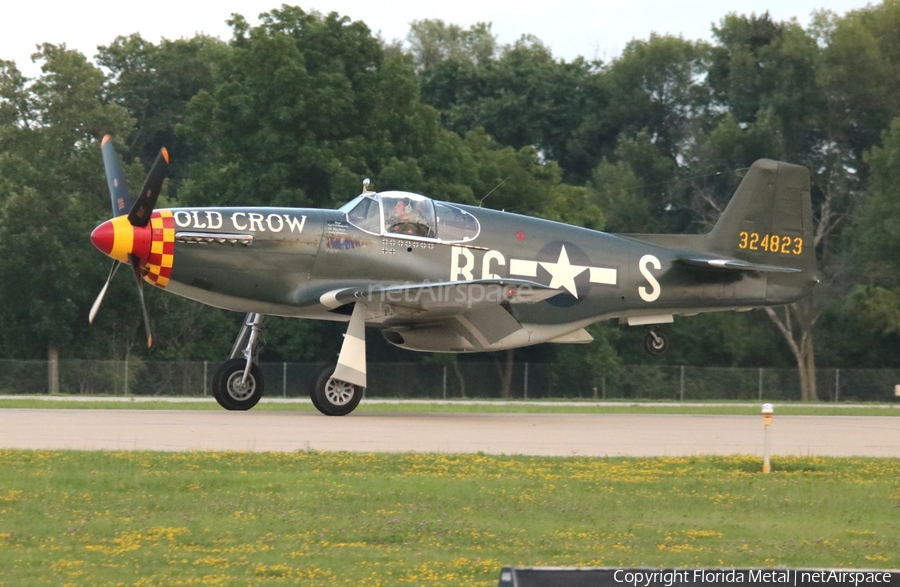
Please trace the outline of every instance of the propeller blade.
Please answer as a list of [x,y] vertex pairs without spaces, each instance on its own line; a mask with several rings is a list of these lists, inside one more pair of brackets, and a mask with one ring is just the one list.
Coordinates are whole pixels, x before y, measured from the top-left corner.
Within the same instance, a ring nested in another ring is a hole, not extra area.
[[143,315],[144,323],[147,336],[147,342],[148,348],[152,348],[152,336],[149,317],[145,302],[143,290],[143,277],[141,273],[140,260],[137,256],[129,253],[129,259],[133,269],[136,282],[138,289],[140,302]]
[[164,181],[169,161],[168,151],[163,147],[156,159],[137,200],[128,215],[128,219],[132,226],[143,227],[148,224],[155,206]]
[[120,265],[119,261],[114,261],[113,265],[111,268],[108,278],[106,282],[92,306],[89,315],[89,324],[91,324],[97,313],[110,283],[118,269]]
[[113,216],[116,217],[129,213],[133,206],[130,195],[127,188],[123,171],[117,157],[110,135],[105,135],[101,142],[101,150],[109,189],[111,197]]

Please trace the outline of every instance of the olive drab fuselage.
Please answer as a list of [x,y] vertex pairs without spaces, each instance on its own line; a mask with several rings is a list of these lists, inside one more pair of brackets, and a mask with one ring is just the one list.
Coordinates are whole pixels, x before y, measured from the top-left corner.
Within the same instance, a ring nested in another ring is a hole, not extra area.
[[[808,169],[767,159],[754,162],[714,228],[705,235],[615,235],[515,214],[436,201],[421,195],[401,191],[369,192],[366,180],[363,193],[338,210],[275,208],[185,208],[154,210],[168,164],[168,153],[163,149],[133,205],[109,136],[102,143],[114,217],[96,228],[90,239],[115,262],[88,318],[92,321],[120,263],[130,264],[136,278],[148,344],[152,345],[150,319],[143,297],[143,283],[216,307],[247,314],[228,359],[213,375],[213,395],[226,410],[250,410],[263,395],[264,379],[258,366],[257,345],[264,315],[348,321],[338,360],[316,376],[310,395],[313,405],[326,415],[343,416],[355,410],[366,384],[365,326],[379,328],[388,342],[410,350],[441,352],[478,352],[513,348],[545,342],[586,343],[593,339],[584,327],[614,317],[631,326],[653,326],[673,321],[675,316],[727,310],[744,310],[790,303],[808,295],[817,282]],[[667,347],[666,337],[652,328],[643,341],[648,353],[661,354]]]
[[[173,209],[175,240],[171,277],[165,288],[173,293],[228,310],[315,319],[348,320],[348,313],[328,303],[327,295],[336,290],[417,283],[439,283],[504,278],[528,280],[556,289],[559,293],[541,302],[509,306],[511,314],[525,327],[559,326],[572,331],[596,321],[612,318],[631,319],[633,323],[680,314],[739,309],[788,302],[805,288],[803,284],[784,298],[767,296],[768,273],[703,271],[677,262],[682,251],[641,240],[493,210],[452,205],[474,217],[480,228],[471,240],[444,242],[439,229],[434,237],[367,231],[350,222],[346,210],[253,208]],[[435,317],[392,311],[391,306],[403,306],[403,296],[370,305],[367,323],[385,328],[431,322]],[[743,236],[736,233],[733,245],[740,248]],[[431,295],[420,291],[405,297],[420,296]]]

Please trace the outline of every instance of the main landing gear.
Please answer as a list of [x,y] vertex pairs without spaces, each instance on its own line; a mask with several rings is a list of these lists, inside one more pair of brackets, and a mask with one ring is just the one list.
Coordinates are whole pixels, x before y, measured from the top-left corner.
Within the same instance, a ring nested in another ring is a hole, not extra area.
[[331,416],[342,416],[350,413],[356,408],[363,396],[364,388],[360,386],[333,377],[336,368],[335,364],[329,364],[319,371],[314,380],[310,395],[313,404],[321,413]]
[[363,395],[366,384],[365,331],[366,305],[358,302],[354,306],[337,363],[333,368],[329,365],[318,373],[310,393],[311,399],[315,407],[324,414],[332,416],[343,416],[353,411],[359,403]]
[[214,374],[212,384],[213,396],[222,407],[228,410],[249,410],[258,403],[264,392],[264,380],[258,364],[258,343],[263,315],[249,312],[232,348],[229,359],[218,368]]
[[[366,304],[357,303],[353,310],[337,363],[324,367],[316,376],[310,391],[311,402],[321,413],[331,416],[342,416],[351,413],[357,406],[362,398],[366,384],[365,338],[364,334],[366,311]],[[214,374],[212,385],[213,394],[219,404],[227,410],[249,410],[258,403],[264,392],[264,379],[258,364],[258,348],[263,314],[248,313],[233,346],[228,360],[219,367]]]

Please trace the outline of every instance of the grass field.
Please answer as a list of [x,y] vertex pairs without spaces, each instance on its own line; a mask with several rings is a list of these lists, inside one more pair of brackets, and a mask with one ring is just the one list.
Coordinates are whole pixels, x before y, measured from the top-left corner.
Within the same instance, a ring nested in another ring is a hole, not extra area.
[[474,455],[327,453],[212,453],[86,452],[0,450],[0,585],[146,586],[153,585],[496,585],[502,565],[818,567],[898,568],[900,559],[900,459],[776,458],[771,475],[761,475],[759,459],[748,457],[625,459],[501,457]]
[[[713,405],[690,401],[679,405],[660,402],[611,402],[601,405],[587,401],[557,400],[558,405],[547,405],[551,400],[524,400],[509,402],[489,401],[473,404],[450,400],[442,403],[409,402],[401,400],[391,403],[381,403],[363,400],[357,411],[375,413],[415,412],[442,413],[584,413],[611,414],[694,414],[727,415],[760,415],[761,403],[731,402],[718,402]],[[128,401],[123,398],[111,398],[107,401],[83,401],[76,398],[68,399],[64,396],[54,396],[52,401],[45,399],[13,399],[0,397],[0,409],[28,408],[33,409],[137,409],[222,410],[213,398],[193,398],[188,401],[145,401],[153,398],[142,398],[138,401]],[[878,416],[900,416],[900,404],[843,405],[830,403],[808,404],[775,404],[776,415],[807,415]],[[271,402],[264,400],[253,409],[263,411],[316,411],[309,401],[282,402],[277,399]]]

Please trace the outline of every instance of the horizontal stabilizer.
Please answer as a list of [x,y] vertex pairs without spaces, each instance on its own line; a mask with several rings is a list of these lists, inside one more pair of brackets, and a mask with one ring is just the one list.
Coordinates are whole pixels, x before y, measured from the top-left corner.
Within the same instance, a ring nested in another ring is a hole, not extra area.
[[703,257],[693,256],[691,257],[684,257],[677,259],[678,262],[687,265],[707,269],[718,269],[732,271],[751,271],[764,272],[787,273],[799,273],[803,271],[799,268],[753,263],[735,259]]

